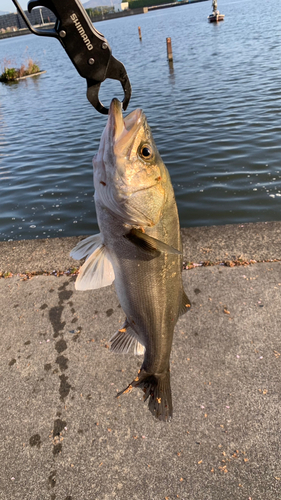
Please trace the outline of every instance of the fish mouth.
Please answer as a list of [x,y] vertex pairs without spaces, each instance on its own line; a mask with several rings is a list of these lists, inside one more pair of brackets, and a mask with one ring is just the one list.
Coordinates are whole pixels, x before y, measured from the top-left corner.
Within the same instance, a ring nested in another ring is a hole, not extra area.
[[122,107],[122,103],[118,99],[114,98],[110,104],[108,122],[108,131],[109,137],[113,146],[115,154],[124,153],[124,150],[129,148],[130,144],[132,144],[145,118],[143,113],[141,109],[139,108],[135,110],[125,117],[123,117]]

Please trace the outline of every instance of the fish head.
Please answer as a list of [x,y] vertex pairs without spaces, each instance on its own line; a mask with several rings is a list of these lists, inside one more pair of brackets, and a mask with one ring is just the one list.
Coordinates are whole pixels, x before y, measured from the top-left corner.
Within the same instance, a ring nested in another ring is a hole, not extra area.
[[123,220],[127,224],[146,226],[153,226],[158,222],[165,202],[166,194],[165,186],[169,177],[168,172],[161,158],[154,141],[145,115],[141,109],[136,109],[123,119],[122,105],[117,99],[113,99],[110,106],[108,120],[102,135],[98,152],[93,160],[94,174],[95,200],[100,202],[104,206]]

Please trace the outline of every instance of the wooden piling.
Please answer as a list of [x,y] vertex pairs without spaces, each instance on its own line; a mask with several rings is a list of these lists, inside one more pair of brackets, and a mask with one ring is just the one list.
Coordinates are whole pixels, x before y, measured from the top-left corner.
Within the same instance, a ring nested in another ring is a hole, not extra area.
[[166,37],[167,49],[168,60],[171,61],[173,60],[173,55],[172,50],[171,39],[169,36],[167,39]]
[[141,27],[140,26],[138,27],[139,39],[142,40]]

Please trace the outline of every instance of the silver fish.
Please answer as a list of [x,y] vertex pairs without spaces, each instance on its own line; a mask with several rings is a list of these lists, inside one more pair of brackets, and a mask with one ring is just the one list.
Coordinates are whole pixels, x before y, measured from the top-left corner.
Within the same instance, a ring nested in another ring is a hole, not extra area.
[[137,109],[123,119],[121,103],[114,98],[110,106],[108,122],[102,135],[98,152],[93,160],[96,213],[100,230],[100,234],[89,237],[79,243],[70,254],[76,259],[87,258],[80,270],[76,283],[76,290],[96,289],[114,283],[121,306],[126,315],[126,323],[110,338],[111,350],[118,352],[127,352],[133,343],[137,354],[144,353],[143,364],[136,378],[119,395],[136,387],[142,388],[145,394],[144,400],[149,399],[149,408],[153,415],[160,420],[170,420],[173,411],[170,383],[170,371],[169,362],[175,325],[179,316],[188,310],[190,303],[183,289],[182,278],[182,247],[177,207],[169,174],[158,152],[145,116],[141,109]]

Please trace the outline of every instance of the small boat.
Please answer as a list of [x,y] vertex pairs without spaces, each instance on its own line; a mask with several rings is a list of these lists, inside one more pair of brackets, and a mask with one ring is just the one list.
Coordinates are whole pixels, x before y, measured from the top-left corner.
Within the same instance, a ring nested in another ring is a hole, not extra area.
[[224,20],[225,15],[219,13],[221,12],[218,11],[213,12],[210,16],[209,14],[208,18],[209,22],[218,22]]

